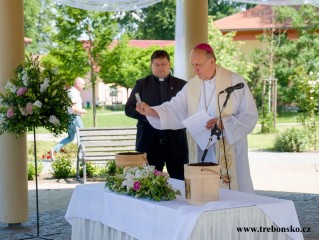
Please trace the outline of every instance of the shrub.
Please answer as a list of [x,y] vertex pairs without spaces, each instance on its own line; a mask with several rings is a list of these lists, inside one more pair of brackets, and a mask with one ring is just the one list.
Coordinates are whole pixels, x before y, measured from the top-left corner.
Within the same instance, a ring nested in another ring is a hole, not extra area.
[[[91,162],[86,162],[86,173],[87,177],[94,177],[99,176],[100,168],[93,163]],[[80,167],[80,171],[79,173],[82,178],[83,176],[83,165],[81,162]]]
[[299,130],[301,129],[292,128],[288,129],[279,135],[276,139],[274,149],[275,151],[288,152],[303,152],[307,150],[308,148],[309,143],[309,139],[305,131]]
[[[28,175],[28,180],[33,180],[35,175],[35,166],[34,161],[28,161],[27,165]],[[40,175],[43,170],[44,165],[43,165],[42,161],[38,161],[37,164],[37,174]]]
[[56,160],[52,162],[53,174],[54,177],[59,178],[67,178],[72,176],[72,161],[69,159],[62,157],[63,158],[56,159]]

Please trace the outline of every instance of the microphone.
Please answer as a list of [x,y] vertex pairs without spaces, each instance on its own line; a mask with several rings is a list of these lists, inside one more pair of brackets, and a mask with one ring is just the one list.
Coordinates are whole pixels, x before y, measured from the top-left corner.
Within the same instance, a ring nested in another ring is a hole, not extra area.
[[239,83],[234,86],[229,87],[224,90],[220,92],[220,94],[224,93],[228,93],[228,94],[233,92],[234,90],[243,88],[244,87],[244,83]]

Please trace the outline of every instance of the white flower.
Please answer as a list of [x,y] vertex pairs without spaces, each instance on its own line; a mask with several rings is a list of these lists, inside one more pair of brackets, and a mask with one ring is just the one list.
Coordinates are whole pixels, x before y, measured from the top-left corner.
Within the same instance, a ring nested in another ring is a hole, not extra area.
[[15,93],[17,89],[16,85],[15,85],[9,81],[10,82],[7,82],[6,86],[5,84],[5,89],[9,90],[13,93]]
[[41,108],[43,104],[38,100],[37,101],[33,103],[33,106],[40,108]]
[[27,86],[28,84],[28,78],[27,71],[26,73],[24,69],[22,73],[23,73],[22,79],[24,86]]
[[57,67],[52,69],[54,74],[56,75],[58,72],[58,68]]
[[44,79],[44,83],[40,85],[40,92],[43,93],[49,86],[50,81],[48,80],[50,79],[46,78]]
[[56,116],[52,115],[51,115],[49,119],[49,122],[55,125],[60,125],[60,121],[58,120]]
[[24,108],[20,107],[19,106],[19,110],[23,116],[27,116],[28,115]]
[[1,113],[0,114],[0,124],[2,124],[5,120],[5,114]]
[[122,183],[122,185],[124,188],[125,186],[128,192],[129,190],[129,189],[133,188],[135,180],[134,182],[134,174],[130,173],[132,172],[127,172],[125,175],[125,179]]

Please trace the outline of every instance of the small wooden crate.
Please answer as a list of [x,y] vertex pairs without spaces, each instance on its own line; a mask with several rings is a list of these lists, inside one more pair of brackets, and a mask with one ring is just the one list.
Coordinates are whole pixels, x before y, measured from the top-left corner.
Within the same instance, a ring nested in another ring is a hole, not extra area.
[[220,166],[216,164],[212,163],[200,163],[196,164],[184,164],[185,186],[185,192],[186,200],[188,204],[200,205],[211,201],[215,201],[219,199],[220,171]]
[[141,166],[144,164],[148,163],[146,155],[146,153],[136,152],[124,152],[120,153],[116,153],[115,156],[115,163],[117,167],[121,167],[125,166],[130,167]]

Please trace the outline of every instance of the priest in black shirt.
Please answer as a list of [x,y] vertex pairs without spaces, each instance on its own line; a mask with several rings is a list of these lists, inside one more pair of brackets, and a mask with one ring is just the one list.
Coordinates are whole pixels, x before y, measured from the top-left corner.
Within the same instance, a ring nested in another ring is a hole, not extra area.
[[154,165],[158,171],[162,171],[165,164],[170,177],[183,180],[184,178],[184,164],[188,163],[188,149],[186,135],[186,129],[174,130],[157,130],[151,126],[145,116],[140,114],[135,110],[136,106],[136,100],[135,93],[139,93],[141,100],[151,106],[156,106],[168,101],[180,91],[187,82],[181,79],[174,77],[170,74],[170,56],[165,50],[155,50],[151,57],[151,66],[152,74],[144,78],[137,80],[128,100],[125,107],[125,114],[130,117],[134,118],[138,120],[137,125],[136,148],[137,151],[147,153],[147,159],[150,165]]

